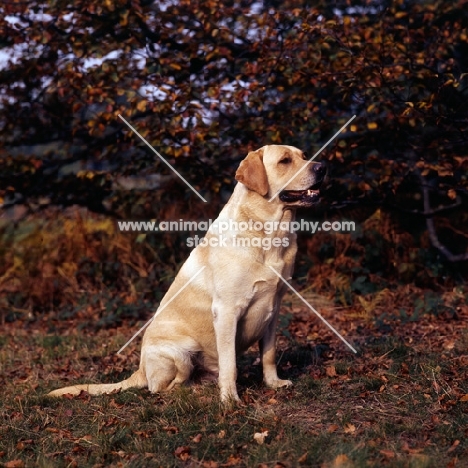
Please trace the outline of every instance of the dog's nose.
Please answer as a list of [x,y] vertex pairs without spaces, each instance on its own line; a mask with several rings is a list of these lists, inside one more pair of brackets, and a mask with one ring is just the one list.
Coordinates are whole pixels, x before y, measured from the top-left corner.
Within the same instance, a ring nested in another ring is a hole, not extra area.
[[316,174],[316,176],[319,180],[323,179],[326,173],[326,166],[320,163],[315,163],[312,168],[314,173]]

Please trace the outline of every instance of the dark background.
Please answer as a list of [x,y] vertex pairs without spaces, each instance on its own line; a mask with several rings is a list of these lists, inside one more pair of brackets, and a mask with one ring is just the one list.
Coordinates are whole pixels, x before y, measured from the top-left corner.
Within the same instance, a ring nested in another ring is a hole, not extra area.
[[[146,318],[167,288],[188,252],[186,237],[194,233],[124,234],[116,230],[116,220],[204,220],[215,217],[233,189],[235,169],[248,151],[267,144],[292,144],[312,155],[355,113],[354,122],[316,159],[329,165],[321,206],[299,215],[314,220],[355,220],[358,230],[353,234],[326,233],[301,235],[296,277],[303,287],[313,287],[342,307],[362,308],[358,298],[410,286],[408,311],[423,299],[424,312],[455,312],[466,281],[468,250],[468,140],[468,11],[463,1],[386,1],[186,2],[118,1],[100,3],[84,1],[4,2],[0,14],[0,51],[4,57],[0,72],[0,312],[2,320],[28,320],[49,312],[60,319],[77,315],[87,306],[96,313],[98,326],[112,326],[127,317]],[[121,114],[210,202],[204,205],[117,117]]]

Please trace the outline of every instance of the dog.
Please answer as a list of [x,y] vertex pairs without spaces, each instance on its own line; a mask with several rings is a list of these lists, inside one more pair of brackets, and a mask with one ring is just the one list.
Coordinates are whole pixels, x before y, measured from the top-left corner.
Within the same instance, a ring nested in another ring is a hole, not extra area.
[[221,403],[240,402],[236,385],[236,357],[258,341],[262,361],[264,382],[268,387],[277,388],[292,385],[291,381],[278,378],[275,358],[276,326],[280,305],[286,286],[276,272],[286,280],[290,279],[297,250],[296,234],[289,228],[298,207],[309,207],[319,201],[319,189],[326,172],[324,164],[307,161],[302,151],[292,146],[268,145],[249,153],[241,163],[235,175],[237,182],[233,194],[207,232],[202,242],[191,252],[162,301],[143,337],[139,370],[120,383],[75,385],[52,391],[49,396],[78,395],[83,390],[95,395],[133,388],[147,388],[153,393],[169,390],[189,380],[195,367],[218,376]]

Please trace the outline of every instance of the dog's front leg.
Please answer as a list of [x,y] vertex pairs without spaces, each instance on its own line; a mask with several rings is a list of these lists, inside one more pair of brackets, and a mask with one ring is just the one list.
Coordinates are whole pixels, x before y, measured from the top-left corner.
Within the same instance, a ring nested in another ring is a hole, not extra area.
[[268,325],[264,335],[259,342],[260,351],[263,369],[263,373],[264,381],[268,387],[275,388],[292,385],[292,381],[280,379],[277,374],[276,357],[276,328],[278,312],[277,310]]
[[231,311],[226,310],[221,308],[213,307],[214,326],[218,356],[219,370],[219,376],[220,398],[223,403],[236,402],[240,401],[237,393],[236,384],[237,371],[236,364],[236,343],[237,315]]

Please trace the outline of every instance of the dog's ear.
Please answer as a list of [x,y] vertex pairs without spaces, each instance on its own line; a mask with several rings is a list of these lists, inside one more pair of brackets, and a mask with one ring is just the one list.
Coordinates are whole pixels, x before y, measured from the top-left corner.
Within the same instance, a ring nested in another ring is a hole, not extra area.
[[268,193],[268,181],[266,171],[263,162],[263,149],[259,149],[248,153],[247,157],[242,161],[235,175],[235,179],[240,182],[248,188],[264,196]]

